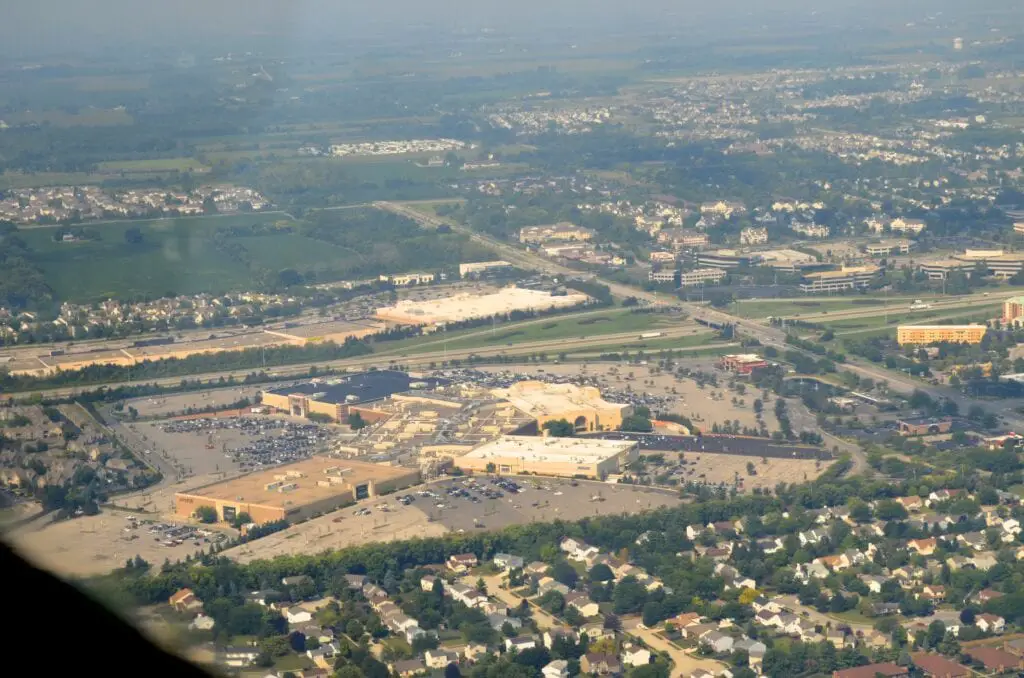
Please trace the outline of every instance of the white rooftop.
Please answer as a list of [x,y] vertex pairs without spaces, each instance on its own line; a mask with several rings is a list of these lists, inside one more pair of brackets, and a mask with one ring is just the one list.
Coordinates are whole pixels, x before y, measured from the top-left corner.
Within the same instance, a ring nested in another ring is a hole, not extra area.
[[522,436],[506,435],[496,440],[486,443],[466,454],[465,458],[487,459],[512,457],[537,461],[588,464],[592,464],[614,457],[635,447],[637,443],[633,441],[577,438]]

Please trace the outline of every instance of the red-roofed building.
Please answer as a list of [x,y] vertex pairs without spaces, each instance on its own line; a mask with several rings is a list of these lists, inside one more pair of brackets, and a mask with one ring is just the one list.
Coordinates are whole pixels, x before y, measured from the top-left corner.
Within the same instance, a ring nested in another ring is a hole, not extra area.
[[833,678],[875,678],[880,674],[888,678],[909,678],[909,669],[896,664],[887,662],[855,667],[833,672]]
[[920,652],[911,654],[912,662],[923,671],[925,675],[934,678],[968,678],[973,674],[970,669],[938,654]]
[[1024,658],[1015,655],[1001,649],[989,647],[978,647],[966,650],[966,653],[974,659],[981,662],[987,670],[1000,672],[1024,668]]

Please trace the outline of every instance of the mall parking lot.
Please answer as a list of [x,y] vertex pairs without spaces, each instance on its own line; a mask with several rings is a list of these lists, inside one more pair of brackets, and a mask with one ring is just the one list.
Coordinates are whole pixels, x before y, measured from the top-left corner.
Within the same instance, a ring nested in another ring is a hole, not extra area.
[[416,495],[410,505],[420,509],[433,521],[439,522],[450,530],[498,529],[512,525],[556,519],[576,520],[589,516],[628,513],[679,505],[682,500],[672,492],[636,486],[533,476],[507,478],[518,487],[518,491],[511,492],[493,483],[491,477],[481,477],[447,480],[426,486],[434,496]]

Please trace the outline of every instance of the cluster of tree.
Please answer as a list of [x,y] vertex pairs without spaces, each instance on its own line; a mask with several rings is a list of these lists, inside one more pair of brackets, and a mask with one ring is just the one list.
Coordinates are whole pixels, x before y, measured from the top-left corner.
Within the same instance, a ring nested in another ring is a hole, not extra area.
[[52,301],[53,293],[43,273],[32,261],[32,253],[23,239],[18,235],[16,226],[8,221],[0,221],[0,306],[16,309],[44,305]]

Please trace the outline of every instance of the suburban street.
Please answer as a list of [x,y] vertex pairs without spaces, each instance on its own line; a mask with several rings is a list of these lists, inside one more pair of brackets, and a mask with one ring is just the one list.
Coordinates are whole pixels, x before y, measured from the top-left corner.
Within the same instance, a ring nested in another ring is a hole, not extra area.
[[[642,627],[638,617],[623,617],[622,632],[643,641],[650,649],[666,653],[672,661],[671,678],[680,678],[688,676],[698,669],[702,669],[715,673],[723,668],[722,663],[709,659],[694,657],[679,647],[657,635],[654,631]],[[511,607],[517,607],[523,598],[503,587],[507,577],[503,574],[483,576],[468,576],[459,581],[465,585],[475,587],[478,579],[483,579],[487,589],[487,593],[497,598]],[[540,632],[550,628],[565,625],[556,618],[531,602],[531,610]]]

